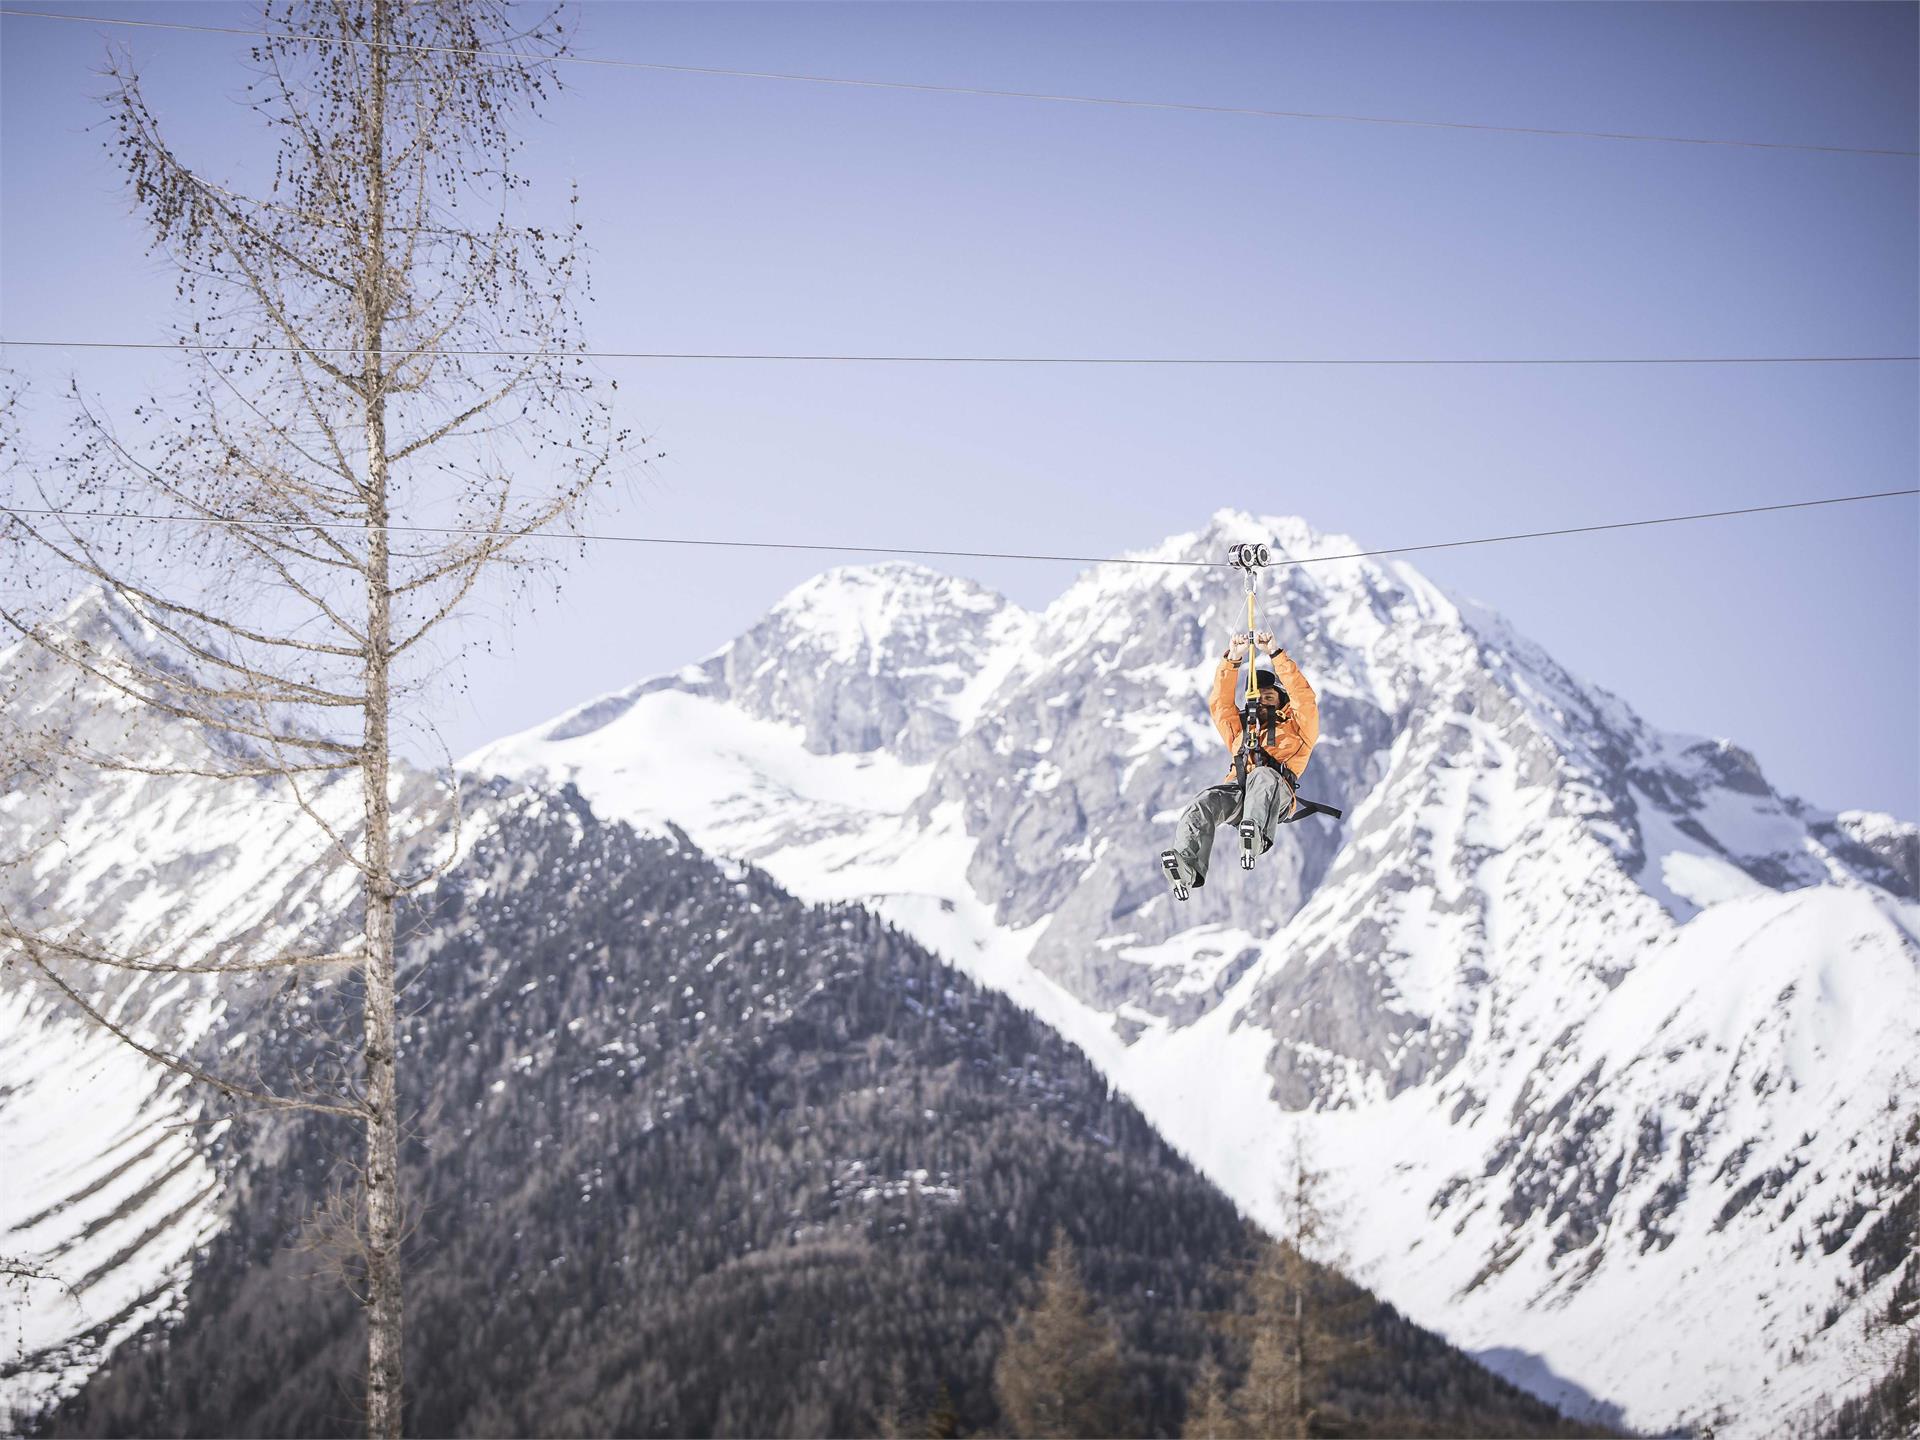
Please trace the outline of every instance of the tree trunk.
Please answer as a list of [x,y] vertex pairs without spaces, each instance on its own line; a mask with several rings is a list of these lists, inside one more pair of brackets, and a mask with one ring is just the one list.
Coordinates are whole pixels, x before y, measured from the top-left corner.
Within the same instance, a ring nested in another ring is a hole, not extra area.
[[399,1440],[403,1412],[401,1244],[404,1231],[399,1187],[394,888],[392,869],[389,788],[390,745],[391,585],[388,534],[388,460],[382,350],[386,304],[384,110],[391,25],[387,0],[373,0],[367,131],[368,242],[361,283],[364,320],[363,359],[367,462],[367,613],[362,770],[365,813],[365,933],[364,1010],[367,1120],[366,1231],[368,1362],[367,1427],[372,1440]]
[[[1293,1300],[1293,1364],[1291,1370],[1290,1418],[1294,1427],[1293,1433],[1303,1437],[1307,1435],[1305,1391],[1306,1346],[1307,1342],[1302,1289],[1305,1278],[1302,1273],[1296,1273]],[[1305,1263],[1296,1253],[1295,1265],[1303,1272]]]
[[[371,509],[365,747],[363,773],[366,831],[364,1011],[367,1119],[366,1230],[368,1357],[368,1433],[377,1440],[400,1436],[402,1405],[402,1305],[400,1248],[403,1230],[399,1185],[394,893],[392,878],[388,785],[389,747],[387,702],[390,632],[384,488],[377,482]],[[384,439],[384,419],[377,406],[369,406],[369,447]]]

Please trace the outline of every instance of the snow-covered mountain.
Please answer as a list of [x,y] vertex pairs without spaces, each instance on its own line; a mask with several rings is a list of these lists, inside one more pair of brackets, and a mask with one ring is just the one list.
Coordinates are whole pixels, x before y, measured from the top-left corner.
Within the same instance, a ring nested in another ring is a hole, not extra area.
[[[969,1429],[994,1427],[994,1351],[1058,1225],[1070,1232],[1129,1346],[1129,1413],[1157,1434],[1177,1429],[1214,1311],[1231,1303],[1248,1236],[1239,1215],[1070,1044],[871,916],[799,902],[759,872],[594,816],[582,798],[494,780],[468,789],[462,853],[442,881],[402,905],[402,1090],[421,1122],[405,1164],[426,1263],[408,1273],[409,1423],[427,1433],[852,1434],[948,1395]],[[0,1257],[8,1262],[0,1415],[8,1432],[104,1434],[174,1426],[205,1434],[331,1433],[354,1423],[340,1400],[362,1363],[350,1297],[303,1242],[359,1138],[333,1118],[228,1110],[74,1016],[74,1004],[12,948],[0,952]],[[335,949],[356,926],[354,885],[282,784],[196,779],[206,744],[190,725],[115,699],[114,674],[162,663],[158,636],[96,595],[65,615],[68,641],[86,645],[91,679],[45,663],[30,644],[0,651],[6,745],[0,745],[0,905],[39,931],[159,961],[204,962],[235,938],[249,960],[283,943]],[[237,1080],[323,1093],[359,1011],[354,990],[316,981],[109,972],[46,954],[50,966],[131,1035]],[[1364,1295],[1340,1312],[1375,1345],[1342,1381],[1336,1405],[1367,1434],[1444,1421],[1469,1434],[1572,1433],[1575,1427]],[[875,629],[885,604],[839,632],[854,661],[881,638],[890,665],[924,663],[923,682],[875,733],[890,744],[953,742],[978,711],[967,690],[1015,621],[987,596],[961,589],[949,614],[928,606],[917,649]],[[395,783],[396,818],[435,851],[446,839],[439,786],[406,772]],[[306,787],[305,803],[351,844],[359,798],[352,780]],[[32,755],[39,733],[116,758],[125,769],[60,771]],[[875,743],[826,705],[816,743]],[[741,645],[747,683],[779,699],[779,682]],[[792,776],[815,797],[847,788],[832,770]],[[857,801],[883,793],[888,776],[870,767]],[[742,1344],[770,1363],[739,1366]]]
[[[223,942],[245,938],[268,951],[337,933],[352,912],[357,886],[352,871],[326,863],[326,842],[292,797],[269,781],[221,781],[164,773],[233,759],[233,743],[142,706],[113,685],[127,668],[163,665],[164,648],[131,612],[92,591],[54,622],[65,643],[82,651],[96,674],[83,678],[26,640],[0,650],[0,699],[7,705],[7,739],[27,749],[0,789],[0,908],[35,930],[150,963],[206,963]],[[8,1281],[8,1353],[0,1357],[0,1429],[76,1388],[118,1344],[180,1305],[196,1251],[221,1227],[225,1207],[227,1122],[205,1123],[205,1092],[91,1025],[11,953],[0,987],[0,1258],[50,1278]],[[48,960],[134,1039],[177,1053],[242,1045],[278,975],[255,980],[116,971],[50,954]],[[305,786],[303,800],[348,840],[360,825],[357,781],[338,779]],[[34,759],[34,741],[44,735],[119,761],[115,771]],[[406,775],[395,788],[401,816],[435,807],[439,790],[427,776]],[[244,1084],[252,1074],[221,1067]]]
[[969,973],[1015,997],[1084,1046],[1173,1142],[1254,1214],[1272,1216],[1287,1137],[1300,1130],[1344,1186],[1345,1250],[1381,1294],[1546,1397],[1652,1429],[1706,1423],[1749,1435],[1775,1427],[1811,1399],[1856,1388],[1860,1322],[1897,1278],[1855,1243],[1890,1200],[1887,1156],[1914,1112],[1920,1042],[1920,836],[1885,814],[1826,812],[1778,792],[1736,745],[1657,732],[1614,695],[1576,679],[1491,613],[1453,601],[1405,564],[1314,561],[1359,547],[1293,519],[1226,513],[1136,559],[1217,561],[1229,540],[1269,538],[1288,561],[1263,583],[1262,608],[1320,693],[1323,734],[1302,790],[1346,806],[1346,822],[1295,825],[1250,879],[1228,865],[1184,907],[1169,898],[1153,861],[1182,805],[1225,767],[1202,701],[1211,666],[1243,603],[1230,571],[1161,564],[1100,566],[1035,615],[966,582],[898,563],[833,571],[794,591],[754,628],[705,662],[593,702],[469,757],[468,769],[578,787],[602,816],[683,829],[706,850],[752,860],[801,897],[866,902]]

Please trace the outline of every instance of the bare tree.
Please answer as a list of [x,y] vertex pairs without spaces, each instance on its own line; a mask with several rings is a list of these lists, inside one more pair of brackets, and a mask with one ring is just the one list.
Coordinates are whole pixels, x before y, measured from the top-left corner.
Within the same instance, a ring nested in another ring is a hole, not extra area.
[[1296,1130],[1287,1158],[1282,1195],[1282,1235],[1264,1245],[1254,1266],[1251,1283],[1255,1322],[1247,1376],[1240,1395],[1241,1409],[1253,1434],[1287,1437],[1307,1437],[1332,1346],[1311,1293],[1316,1281],[1309,1256],[1324,1240],[1328,1224],[1319,1199],[1326,1175],[1311,1162],[1304,1139]]
[[1315,1164],[1304,1135],[1296,1128],[1286,1154],[1280,1194],[1279,1233],[1261,1239],[1244,1282],[1247,1310],[1225,1317],[1225,1330],[1247,1348],[1244,1380],[1228,1392],[1209,1357],[1189,1402],[1189,1417],[1183,1433],[1193,1440],[1254,1440],[1306,1437],[1339,1418],[1331,1413],[1326,1397],[1335,1366],[1363,1354],[1365,1343],[1357,1338],[1360,1297],[1336,1295],[1337,1280],[1323,1266],[1336,1255],[1325,1195],[1328,1174]]
[[1009,1329],[994,1369],[994,1386],[1004,1419],[1014,1434],[1027,1437],[1113,1436],[1129,1429],[1125,1398],[1126,1380],[1118,1334],[1097,1309],[1082,1279],[1074,1249],[1063,1233],[1056,1233],[1042,1272],[1038,1295]]
[[[402,1419],[400,1108],[396,1071],[395,903],[441,874],[459,852],[457,790],[438,813],[395,824],[393,738],[439,634],[490,572],[505,565],[524,586],[530,536],[567,526],[625,448],[576,337],[584,285],[579,221],[543,229],[518,215],[515,124],[547,98],[566,39],[554,11],[518,26],[503,0],[268,0],[244,100],[272,154],[266,177],[253,185],[190,162],[172,146],[128,58],[109,68],[114,153],[158,250],[177,265],[183,390],[143,400],[127,425],[73,387],[73,440],[32,507],[61,514],[4,516],[6,536],[41,565],[97,587],[136,618],[148,644],[135,654],[101,649],[9,595],[0,618],[17,637],[149,720],[159,716],[199,738],[194,754],[154,753],[97,730],[34,737],[67,760],[138,775],[267,783],[292,798],[358,884],[358,941],[313,951],[186,935],[142,955],[117,952],[78,923],[50,928],[41,916],[0,915],[0,940],[73,1004],[149,1056],[246,1105],[338,1113],[364,1129],[357,1218],[368,1329],[367,1426],[373,1436],[399,1435]],[[82,975],[93,966],[125,974],[244,975],[316,965],[351,971],[364,993],[356,1075],[338,1094],[240,1083],[111,1019]],[[358,785],[352,812],[335,803],[343,778]]]
[[1242,1422],[1232,1406],[1219,1366],[1211,1356],[1205,1356],[1187,1396],[1187,1411],[1181,1433],[1183,1440],[1238,1440],[1242,1433]]

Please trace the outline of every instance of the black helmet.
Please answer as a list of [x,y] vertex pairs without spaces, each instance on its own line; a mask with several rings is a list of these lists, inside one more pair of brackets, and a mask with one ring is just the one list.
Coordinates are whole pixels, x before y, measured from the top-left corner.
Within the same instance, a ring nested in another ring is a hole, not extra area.
[[1290,704],[1290,697],[1279,684],[1276,674],[1267,659],[1263,657],[1256,664],[1254,672],[1254,686],[1256,693],[1271,689],[1279,691],[1278,699],[1274,708],[1278,711],[1284,712]]

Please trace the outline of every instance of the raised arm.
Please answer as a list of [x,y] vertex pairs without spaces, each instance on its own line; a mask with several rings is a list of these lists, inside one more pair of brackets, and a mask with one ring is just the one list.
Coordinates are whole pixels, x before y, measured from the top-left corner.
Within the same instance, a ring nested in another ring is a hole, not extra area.
[[1276,677],[1289,698],[1290,704],[1303,738],[1310,747],[1316,743],[1319,735],[1319,724],[1316,694],[1300,668],[1284,650],[1275,646],[1270,653]]
[[1230,656],[1222,659],[1216,667],[1209,697],[1209,710],[1217,729],[1231,750],[1238,745],[1242,728],[1237,699],[1238,681],[1238,666]]

